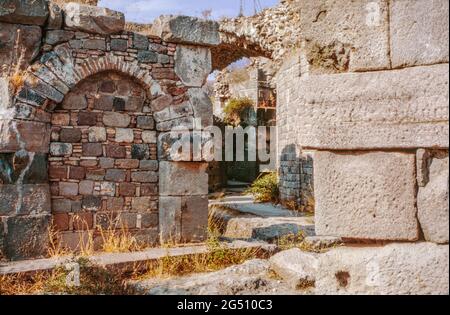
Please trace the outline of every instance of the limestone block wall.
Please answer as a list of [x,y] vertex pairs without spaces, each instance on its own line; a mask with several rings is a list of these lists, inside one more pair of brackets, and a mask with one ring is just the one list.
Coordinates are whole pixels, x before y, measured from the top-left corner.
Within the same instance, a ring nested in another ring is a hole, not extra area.
[[[369,243],[372,249],[356,248],[338,250],[326,256],[319,268],[319,276],[316,283],[317,293],[367,293],[380,294],[392,292],[448,294],[448,276],[441,281],[437,275],[448,275],[449,211],[448,202],[449,93],[448,74],[448,1],[381,1],[322,1],[299,1],[302,39],[298,44],[299,50],[285,61],[278,75],[278,98],[279,146],[280,166],[286,165],[283,149],[293,143],[290,151],[299,154],[300,149],[313,151],[316,234],[320,236],[337,236],[343,238],[350,247],[355,242]],[[407,242],[384,247],[375,247],[387,242]],[[398,272],[395,277],[389,274],[393,268]],[[407,269],[409,274],[402,274],[401,269]]]
[[[191,131],[201,123],[203,127],[212,125],[212,105],[202,88],[211,69],[211,54],[206,33],[197,38],[183,37],[162,39],[162,34],[149,36],[124,31],[124,14],[102,8],[72,3],[61,7],[42,1],[25,2],[12,0],[1,3],[0,14],[2,75],[0,79],[0,206],[0,251],[5,258],[14,260],[47,255],[49,228],[55,228],[63,245],[76,250],[89,234],[99,242],[99,227],[127,228],[140,241],[151,244],[169,241],[186,242],[203,240],[206,236],[208,179],[202,156],[193,162],[190,155],[180,163],[171,155],[170,146],[175,140],[169,132],[179,126]],[[191,18],[190,28],[203,28],[209,25]]]

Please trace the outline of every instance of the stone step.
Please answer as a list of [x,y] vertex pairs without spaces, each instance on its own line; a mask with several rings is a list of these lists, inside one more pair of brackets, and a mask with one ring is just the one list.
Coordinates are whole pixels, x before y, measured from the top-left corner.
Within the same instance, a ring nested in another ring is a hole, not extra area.
[[305,236],[315,236],[315,227],[312,217],[283,217],[257,218],[239,217],[230,219],[228,222],[223,236],[232,239],[252,239],[269,242],[274,242],[285,236],[302,234]]

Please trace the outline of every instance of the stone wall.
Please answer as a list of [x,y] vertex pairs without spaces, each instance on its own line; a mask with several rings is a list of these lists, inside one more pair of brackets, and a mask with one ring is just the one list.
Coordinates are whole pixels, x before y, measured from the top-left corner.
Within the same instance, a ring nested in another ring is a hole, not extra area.
[[[4,66],[0,80],[0,210],[0,250],[6,258],[15,260],[46,255],[50,227],[55,228],[63,245],[76,250],[89,233],[98,245],[100,228],[127,228],[140,241],[151,244],[170,241],[181,242],[201,241],[206,237],[208,179],[203,158],[183,157],[180,162],[170,151],[170,144],[177,140],[169,132],[179,126],[191,131],[200,123],[205,127],[212,124],[212,105],[202,88],[211,70],[211,54],[208,42],[210,33],[201,31],[216,23],[188,18],[190,30],[198,28],[200,36],[192,38],[183,33],[176,38],[162,38],[163,34],[146,36],[124,30],[124,14],[102,8],[71,3],[62,7],[42,1],[30,3],[10,0],[0,5],[1,39],[0,52]],[[165,23],[172,27],[176,27],[169,18]]]
[[[316,232],[318,236],[335,236],[343,238],[350,248],[355,241],[378,246],[386,242],[404,242],[402,251],[408,251],[409,259],[400,251],[392,250],[397,246],[366,249],[359,247],[333,252],[319,268],[318,293],[328,294],[337,293],[430,292],[448,294],[448,286],[434,278],[433,268],[439,269],[441,275],[447,275],[448,265],[449,216],[448,197],[449,96],[448,91],[448,1],[331,1],[299,1],[294,5],[299,8],[301,37],[297,42],[298,51],[285,59],[278,74],[278,120],[280,168],[286,169],[288,178],[297,172],[298,166],[291,170],[287,168],[296,164],[295,159],[306,150],[313,152]],[[394,268],[397,276],[403,278],[401,268],[407,268],[411,274],[419,275],[425,284],[420,289],[402,285],[386,272]],[[425,268],[428,254],[435,257],[432,268]],[[399,264],[394,265],[380,258],[386,254]],[[346,282],[339,281],[342,274],[346,275]]]

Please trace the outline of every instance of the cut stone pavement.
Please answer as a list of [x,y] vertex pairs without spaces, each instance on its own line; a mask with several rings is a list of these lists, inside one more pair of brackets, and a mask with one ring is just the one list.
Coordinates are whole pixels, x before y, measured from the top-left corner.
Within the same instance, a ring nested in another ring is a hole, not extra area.
[[287,235],[295,235],[302,233],[306,236],[315,236],[314,218],[305,216],[298,212],[293,211],[268,203],[256,203],[252,195],[243,195],[235,193],[231,193],[220,200],[210,200],[210,214],[223,223],[223,236],[232,239],[254,239],[271,242]]

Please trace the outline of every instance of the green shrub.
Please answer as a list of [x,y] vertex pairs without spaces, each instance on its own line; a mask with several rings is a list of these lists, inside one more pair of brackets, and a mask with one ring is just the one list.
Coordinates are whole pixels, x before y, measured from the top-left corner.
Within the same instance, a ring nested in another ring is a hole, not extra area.
[[225,115],[224,120],[225,123],[230,125],[237,126],[241,124],[245,120],[248,115],[250,110],[254,107],[254,101],[248,98],[234,98],[230,99],[226,106],[224,107],[223,111]]
[[279,190],[278,177],[276,172],[269,173],[263,174],[256,179],[251,186],[246,192],[254,195],[256,200],[260,202],[266,202],[279,203]]

